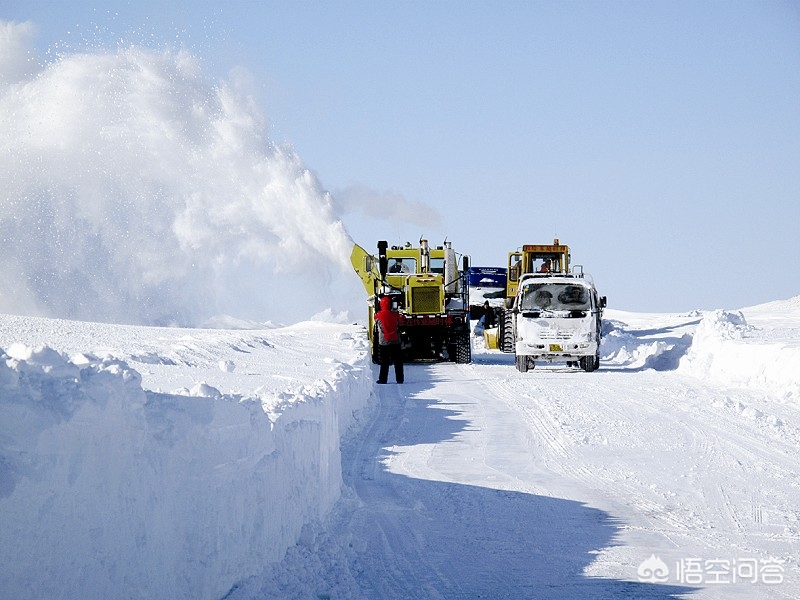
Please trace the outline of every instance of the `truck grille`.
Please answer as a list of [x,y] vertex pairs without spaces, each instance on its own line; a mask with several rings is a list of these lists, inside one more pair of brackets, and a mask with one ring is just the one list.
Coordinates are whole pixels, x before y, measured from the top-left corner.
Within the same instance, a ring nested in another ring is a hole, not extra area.
[[545,340],[568,340],[573,337],[575,332],[571,330],[561,330],[547,329],[543,329],[538,332],[538,338]]
[[440,299],[440,289],[437,287],[420,287],[411,289],[411,298],[412,304],[409,311],[413,314],[437,314],[441,312]]

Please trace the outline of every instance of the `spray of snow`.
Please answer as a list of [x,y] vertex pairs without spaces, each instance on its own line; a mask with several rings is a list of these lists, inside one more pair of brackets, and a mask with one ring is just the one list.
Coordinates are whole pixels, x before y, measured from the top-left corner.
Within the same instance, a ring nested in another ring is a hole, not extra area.
[[[358,283],[347,260],[353,244],[333,208],[332,198],[291,149],[274,145],[265,135],[265,122],[247,92],[248,78],[239,71],[214,86],[205,79],[198,60],[184,51],[157,52],[133,46],[110,53],[71,53],[35,70],[30,60],[33,32],[29,24],[0,23],[0,238],[2,242],[0,312],[126,323],[164,323],[197,324],[220,314],[254,321],[303,319],[328,308],[347,310],[358,296]],[[298,293],[313,284],[314,294]]]

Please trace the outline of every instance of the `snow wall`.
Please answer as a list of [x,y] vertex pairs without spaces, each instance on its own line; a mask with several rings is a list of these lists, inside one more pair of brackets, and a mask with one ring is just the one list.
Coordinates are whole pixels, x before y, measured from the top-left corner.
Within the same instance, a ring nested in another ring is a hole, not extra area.
[[[732,386],[758,389],[783,401],[800,401],[800,379],[797,367],[800,363],[800,348],[797,344],[790,327],[784,324],[774,329],[761,327],[751,324],[742,311],[717,310],[705,313],[693,334],[691,346],[681,362],[681,368],[691,375]],[[800,296],[787,301],[774,303],[781,313],[800,313]],[[755,317],[753,322],[760,323]]]
[[741,310],[694,311],[683,316],[673,315],[676,320],[671,327],[639,330],[624,323],[624,313],[609,311],[614,316],[604,321],[604,335],[601,347],[601,359],[606,366],[628,369],[678,370],[688,375],[726,386],[760,390],[766,396],[786,402],[800,402],[800,378],[796,367],[800,362],[800,295],[788,300],[778,301]]
[[354,422],[354,415],[367,404],[372,386],[369,368],[343,364],[333,365],[325,378],[303,388],[303,395],[268,415],[259,402],[220,397],[198,386],[186,397],[143,391],[139,374],[122,361],[107,359],[69,360],[51,348],[28,349],[19,346],[0,353],[0,422],[17,424],[5,430],[0,446],[8,449],[0,462],[0,598],[221,598],[240,581],[278,560],[299,538],[303,526],[323,518],[341,494],[340,438]]

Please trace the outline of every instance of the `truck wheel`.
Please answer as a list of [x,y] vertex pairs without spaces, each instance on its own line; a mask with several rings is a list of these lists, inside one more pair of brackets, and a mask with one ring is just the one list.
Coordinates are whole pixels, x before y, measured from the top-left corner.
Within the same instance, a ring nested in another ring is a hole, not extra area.
[[470,337],[467,331],[458,335],[455,342],[455,351],[454,362],[461,364],[467,364],[471,362],[471,348]]
[[516,369],[522,373],[526,373],[529,368],[529,363],[528,356],[524,356],[516,355],[515,358]]
[[513,319],[514,315],[511,310],[504,310],[500,316],[499,320],[498,345],[502,352],[509,353],[514,352],[514,342]]
[[599,363],[599,356],[588,356],[580,358],[580,366],[584,371],[588,372],[592,372],[598,369]]

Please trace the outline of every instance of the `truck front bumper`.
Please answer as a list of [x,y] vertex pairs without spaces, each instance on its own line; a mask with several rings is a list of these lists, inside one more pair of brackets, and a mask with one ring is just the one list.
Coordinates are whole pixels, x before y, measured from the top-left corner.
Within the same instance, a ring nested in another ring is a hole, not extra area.
[[555,342],[547,341],[539,341],[531,342],[523,341],[515,343],[515,353],[519,356],[529,356],[537,360],[572,360],[587,356],[596,356],[598,349],[598,344],[595,342],[584,342],[562,341]]

